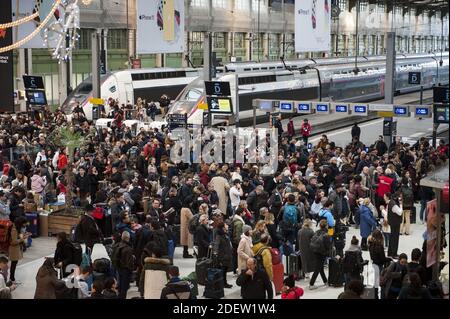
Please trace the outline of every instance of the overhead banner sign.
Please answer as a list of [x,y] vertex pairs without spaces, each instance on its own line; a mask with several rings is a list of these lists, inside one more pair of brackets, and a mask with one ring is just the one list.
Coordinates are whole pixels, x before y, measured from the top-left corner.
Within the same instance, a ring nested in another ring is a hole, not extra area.
[[184,43],[185,13],[183,0],[137,0],[137,53],[141,54],[160,53],[175,53],[184,51]]
[[[21,24],[19,26],[13,27],[13,39],[14,43],[23,39],[36,30],[36,29],[45,18],[50,11],[55,1],[47,0],[43,1],[27,0],[10,0],[12,3],[12,21],[22,19],[39,11],[39,16],[32,20]],[[21,46],[21,48],[47,48],[44,45],[44,30],[41,30],[36,36]],[[57,42],[57,34],[54,32],[48,32],[48,41],[51,48],[55,47]],[[47,26],[56,21],[61,17],[63,17],[64,12],[57,10],[50,19]]]
[[331,51],[331,0],[302,0],[300,1],[295,1],[295,48],[296,52],[306,52]]
[[[14,104],[13,61],[13,51],[11,50],[6,52],[0,53],[0,112],[14,112]],[[2,3],[0,13],[0,24],[11,22],[12,17],[11,4],[10,0]],[[11,27],[6,29],[0,29],[0,48],[8,46],[12,44],[12,31]]]

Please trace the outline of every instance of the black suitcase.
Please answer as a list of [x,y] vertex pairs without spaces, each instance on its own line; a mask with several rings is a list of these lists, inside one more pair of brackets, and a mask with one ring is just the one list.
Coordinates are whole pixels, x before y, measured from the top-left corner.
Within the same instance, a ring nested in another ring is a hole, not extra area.
[[299,250],[298,252],[294,252],[290,254],[287,258],[287,274],[288,276],[293,275],[297,278],[301,278],[301,256]]
[[208,270],[209,269],[213,267],[213,260],[211,257],[211,249],[209,249],[208,252],[208,256],[203,258],[197,259],[195,266],[195,271],[197,278],[197,283],[200,285],[206,285],[207,280]]
[[343,267],[342,259],[330,258],[328,268],[329,268],[328,285],[330,286],[337,287],[341,287],[344,285],[345,281]]
[[207,281],[205,286],[204,295],[202,295],[206,298],[215,299],[219,299],[224,297],[224,288],[223,271],[222,269],[214,268],[210,268],[207,272]]

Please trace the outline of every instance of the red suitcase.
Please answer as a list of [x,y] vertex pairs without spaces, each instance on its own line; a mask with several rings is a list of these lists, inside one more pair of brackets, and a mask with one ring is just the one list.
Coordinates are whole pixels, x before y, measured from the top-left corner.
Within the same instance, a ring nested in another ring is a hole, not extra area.
[[273,281],[275,288],[275,293],[280,295],[281,289],[283,287],[284,273],[284,267],[282,263],[280,263],[272,266],[273,272]]

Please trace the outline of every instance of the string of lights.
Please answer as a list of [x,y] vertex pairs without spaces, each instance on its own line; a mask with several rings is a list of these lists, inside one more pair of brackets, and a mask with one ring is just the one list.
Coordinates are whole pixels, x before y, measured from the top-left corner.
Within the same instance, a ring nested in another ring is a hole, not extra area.
[[55,0],[55,2],[52,8],[49,13],[46,17],[33,32],[28,35],[24,38],[8,46],[0,48],[0,53],[6,52],[12,50],[19,48],[24,44],[31,40],[34,37],[43,29],[52,17],[54,13],[58,7],[61,3],[62,0]]
[[25,17],[21,19],[8,23],[4,24],[0,24],[0,29],[6,29],[14,27],[22,24],[32,20],[39,16],[39,12],[37,12],[33,14]]

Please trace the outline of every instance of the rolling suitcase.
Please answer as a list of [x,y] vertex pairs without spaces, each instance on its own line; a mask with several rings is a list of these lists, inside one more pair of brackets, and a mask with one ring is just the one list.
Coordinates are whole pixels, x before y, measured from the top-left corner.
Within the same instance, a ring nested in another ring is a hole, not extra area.
[[329,268],[328,285],[330,286],[337,287],[341,287],[344,285],[345,281],[343,267],[342,259],[330,258],[328,268]]
[[281,292],[281,288],[283,287],[284,275],[284,267],[282,263],[279,263],[272,266],[273,272],[273,281],[275,288],[275,293],[278,294]]
[[211,249],[209,249],[208,252],[208,256],[203,258],[197,259],[195,266],[195,272],[197,277],[197,281],[199,285],[206,285],[207,280],[208,268],[212,268],[213,262],[213,261],[211,257]]
[[29,224],[28,225],[26,230],[32,234],[32,238],[35,238],[39,236],[39,228],[38,224],[39,216],[37,213],[26,213],[25,215]]
[[207,271],[207,281],[205,286],[204,295],[202,295],[206,298],[215,299],[219,299],[223,297],[224,297],[224,288],[223,271],[222,269],[214,268],[209,268]]
[[301,261],[300,252],[292,252],[287,258],[287,274],[288,276],[293,275],[297,278],[301,278]]

